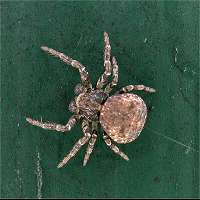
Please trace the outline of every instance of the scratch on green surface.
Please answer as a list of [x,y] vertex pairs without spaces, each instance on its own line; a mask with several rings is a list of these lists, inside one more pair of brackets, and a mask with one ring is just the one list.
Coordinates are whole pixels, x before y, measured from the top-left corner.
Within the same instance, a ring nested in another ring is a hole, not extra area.
[[23,186],[22,188],[23,184],[23,181],[21,175],[21,173],[19,169],[20,168],[16,169],[17,177],[16,176],[16,181],[18,185],[20,193],[21,192],[22,194]]
[[175,50],[174,63],[177,63],[178,52],[178,48],[176,46]]
[[151,133],[153,133],[160,136],[164,137],[164,138],[177,144],[187,148],[186,153],[189,153],[190,150],[192,150],[196,152],[200,152],[199,151],[192,147],[184,144],[183,143],[168,136],[164,135],[157,131],[149,128],[147,128],[153,132]]
[[42,177],[42,168],[40,163],[40,159],[41,160],[39,151],[37,151],[37,161],[36,165],[37,163],[36,168],[37,182],[37,198],[40,199],[42,198],[42,184],[43,186]]

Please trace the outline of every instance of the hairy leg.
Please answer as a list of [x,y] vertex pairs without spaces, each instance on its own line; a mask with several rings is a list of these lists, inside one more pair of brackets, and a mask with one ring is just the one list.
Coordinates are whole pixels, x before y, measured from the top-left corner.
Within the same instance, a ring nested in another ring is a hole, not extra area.
[[84,132],[84,137],[80,138],[75,144],[71,150],[63,160],[59,163],[57,167],[60,168],[64,166],[71,158],[75,156],[78,151],[79,151],[82,146],[88,142],[91,136],[89,126],[89,122],[85,120],[83,120],[82,124],[83,134]]
[[119,155],[124,159],[128,161],[129,160],[128,156],[124,153],[114,144],[112,144],[112,142],[110,138],[104,133],[104,134],[103,138],[107,146],[109,146],[111,150],[112,150],[117,154]]
[[96,130],[93,130],[93,132],[91,138],[90,138],[88,146],[86,152],[83,163],[83,166],[87,166],[86,165],[92,152],[93,151],[97,136],[97,134]]
[[62,53],[50,48],[46,47],[47,46],[43,46],[40,48],[49,54],[59,58],[64,62],[79,70],[80,75],[82,83],[86,88],[92,88],[92,86],[89,79],[89,75],[85,67],[79,62],[67,56]]
[[144,90],[144,91],[152,93],[152,92],[156,92],[157,91],[153,88],[148,87],[143,85],[129,85],[127,86],[126,86],[121,89],[117,92],[115,93],[117,94],[121,93],[125,93],[129,92],[133,90]]
[[108,95],[112,90],[112,89],[116,84],[117,86],[118,80],[118,67],[117,62],[115,57],[112,58],[113,73],[113,78],[112,82],[107,85],[105,89],[105,91]]
[[111,63],[110,61],[111,47],[109,41],[109,37],[107,33],[105,31],[104,33],[104,64],[105,70],[101,77],[99,79],[96,86],[97,89],[101,89],[106,85],[108,81],[108,77],[111,75],[112,69]]
[[66,125],[57,124],[55,123],[50,123],[49,121],[49,123],[36,120],[30,118],[26,118],[26,119],[30,124],[40,127],[44,129],[50,130],[54,130],[62,132],[70,131],[73,126],[74,126],[78,119],[78,116],[74,115],[73,115],[69,120]]

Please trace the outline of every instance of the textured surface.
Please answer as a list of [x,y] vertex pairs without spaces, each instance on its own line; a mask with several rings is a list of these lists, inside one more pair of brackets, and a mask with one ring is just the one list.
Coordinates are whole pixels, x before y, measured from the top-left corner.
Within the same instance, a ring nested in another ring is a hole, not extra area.
[[[72,2],[63,1],[39,2],[1,1],[1,146],[1,197],[38,198],[103,197],[193,197],[199,197],[199,152],[198,110],[199,94],[198,90],[199,66],[198,60],[199,40],[199,1],[139,1],[97,2],[90,1]],[[90,73],[93,85],[103,71],[103,31],[107,31],[110,36],[112,51],[118,62],[119,68],[119,83],[117,89],[129,84],[143,84],[154,88],[158,91],[154,94],[146,94],[139,92],[151,110],[144,129],[139,138],[132,143],[119,146],[129,156],[130,161],[126,162],[112,152],[99,137],[94,151],[86,168],[82,167],[82,160],[85,152],[86,146],[79,152],[75,159],[71,160],[64,169],[56,169],[57,164],[70,149],[77,139],[83,136],[79,124],[70,133],[66,134],[45,130],[32,126],[25,121],[25,117],[30,116],[37,120],[42,117],[44,121],[53,121],[64,124],[70,116],[67,107],[73,97],[73,88],[79,81],[79,75],[77,71],[54,58],[47,55],[41,51],[40,46],[45,45],[64,52],[68,55],[84,64]]]
[[108,98],[102,108],[100,114],[100,122],[104,130],[115,142],[120,143],[129,143],[136,139],[139,135],[143,128],[146,120],[147,112],[147,108],[144,102],[138,95],[132,94],[117,94],[119,95],[114,95]]

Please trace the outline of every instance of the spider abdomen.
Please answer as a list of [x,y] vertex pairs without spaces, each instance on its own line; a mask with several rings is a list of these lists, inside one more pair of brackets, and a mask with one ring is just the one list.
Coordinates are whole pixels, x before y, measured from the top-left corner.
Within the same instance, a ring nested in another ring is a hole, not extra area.
[[120,94],[114,95],[108,98],[102,107],[100,114],[100,122],[105,132],[109,135],[111,139],[118,143],[127,143],[131,142],[137,138],[142,130],[144,126],[146,120],[147,112],[147,108],[142,98],[137,95],[133,94],[125,93],[127,94]]

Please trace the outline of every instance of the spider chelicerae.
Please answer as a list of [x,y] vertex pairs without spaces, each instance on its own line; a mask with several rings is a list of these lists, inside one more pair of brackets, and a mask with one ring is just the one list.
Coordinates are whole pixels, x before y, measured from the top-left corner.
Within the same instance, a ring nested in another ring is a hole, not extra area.
[[[108,34],[104,31],[104,65],[105,71],[98,80],[96,86],[92,87],[87,70],[81,63],[53,49],[43,46],[40,48],[49,54],[58,58],[67,64],[77,69],[80,73],[81,83],[76,85],[74,92],[76,96],[69,105],[69,109],[73,114],[68,121],[66,125],[57,124],[57,123],[44,122],[28,118],[25,119],[31,124],[48,130],[53,130],[61,132],[69,132],[79,119],[80,120],[83,132],[83,137],[78,140],[68,154],[57,166],[59,168],[63,167],[72,157],[74,157],[79,150],[84,144],[88,143],[88,145],[83,162],[83,166],[86,165],[93,150],[98,134],[97,126],[100,123],[103,129],[103,138],[107,146],[117,154],[127,161],[129,160],[128,156],[119,149],[114,143],[123,143],[123,144],[131,142],[138,137],[144,126],[147,114],[147,108],[142,98],[137,95],[128,93],[133,90],[143,90],[147,92],[155,92],[155,89],[141,85],[129,85],[122,88],[113,95],[110,96],[110,92],[112,91],[113,87],[117,85],[118,81],[118,65],[115,57],[111,57],[111,48]],[[111,75],[113,80],[109,81],[109,80]]]

